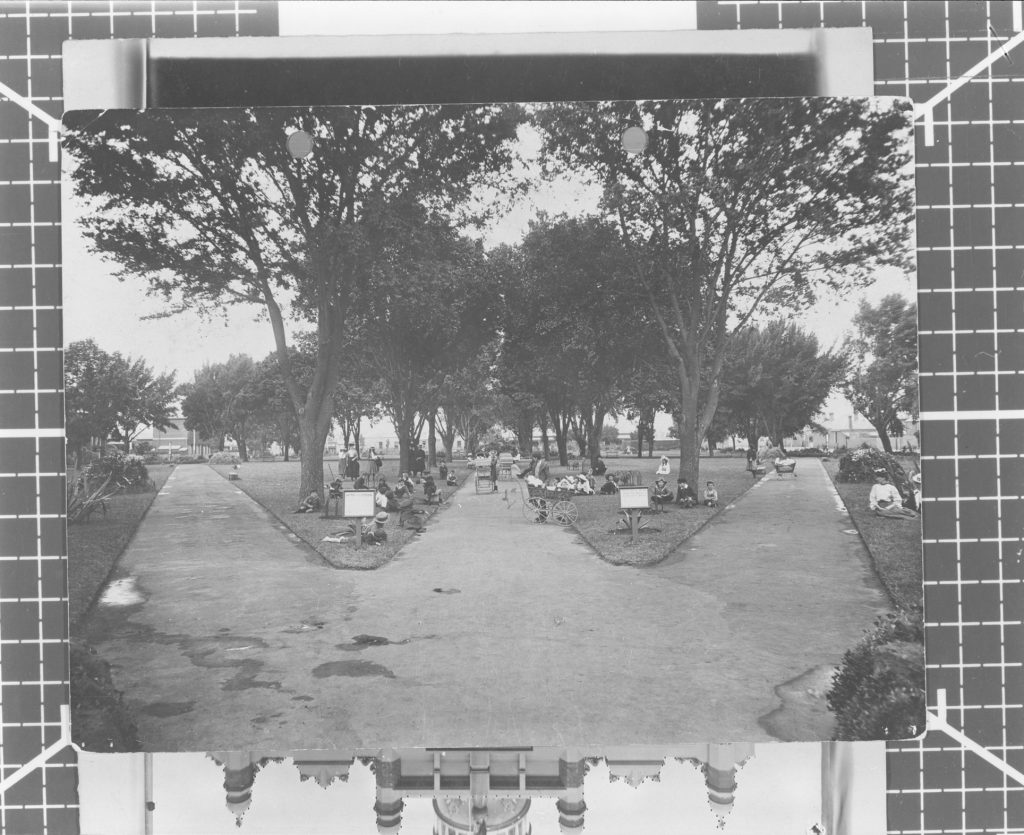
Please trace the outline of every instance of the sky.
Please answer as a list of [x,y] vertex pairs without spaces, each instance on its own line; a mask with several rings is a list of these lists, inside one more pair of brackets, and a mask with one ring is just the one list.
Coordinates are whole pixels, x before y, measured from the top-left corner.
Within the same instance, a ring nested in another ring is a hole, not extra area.
[[[63,207],[64,319],[64,344],[93,337],[104,350],[143,357],[159,372],[176,371],[178,381],[187,382],[204,364],[220,362],[235,352],[262,358],[276,349],[271,329],[260,307],[233,306],[229,316],[206,318],[190,313],[164,318],[147,318],[164,312],[164,302],[147,294],[139,282],[119,282],[111,276],[115,266],[89,253],[74,221],[78,208],[65,191]],[[346,14],[339,14],[339,4],[332,2],[280,3],[281,34],[286,36],[400,33],[638,30],[694,29],[695,13],[693,3],[588,3],[583,15],[579,3],[415,3],[344,3]],[[913,298],[916,279],[893,272],[881,276],[873,287],[852,296],[826,298],[799,319],[826,346],[838,342],[862,299],[874,303],[892,291]],[[540,185],[530,201],[522,201],[491,230],[484,240],[490,245],[518,240],[537,209],[549,212],[596,205],[597,191],[566,181],[551,185]],[[833,417],[829,425],[845,426],[852,409],[842,395],[833,395],[822,412]],[[662,414],[656,422],[657,437],[666,437],[671,418]],[[525,153],[535,150],[536,140],[527,133],[520,144]],[[619,428],[631,426],[623,418]]]

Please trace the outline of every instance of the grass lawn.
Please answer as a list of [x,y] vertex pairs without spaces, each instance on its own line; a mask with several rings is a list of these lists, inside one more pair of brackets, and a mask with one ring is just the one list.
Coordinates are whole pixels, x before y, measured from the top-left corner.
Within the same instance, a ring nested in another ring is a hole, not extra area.
[[922,534],[920,521],[893,519],[876,516],[868,507],[868,496],[871,485],[863,483],[847,483],[838,481],[839,460],[830,460],[823,463],[853,520],[870,554],[877,574],[895,604],[903,608],[922,605]]
[[[354,569],[373,569],[388,562],[416,533],[398,527],[398,514],[393,512],[385,527],[389,537],[385,545],[356,548],[354,540],[338,543],[324,542],[323,537],[344,531],[349,523],[341,518],[323,518],[320,513],[296,514],[300,467],[299,461],[253,462],[241,464],[238,486],[313,548],[335,567]],[[422,490],[418,487],[415,496],[416,508],[426,512],[420,518],[425,522],[446,505],[425,504]],[[397,460],[385,460],[381,472],[391,485],[396,485],[399,473]],[[470,471],[463,466],[455,466],[460,486]],[[232,465],[211,465],[214,470],[226,477]],[[439,491],[445,495],[457,488],[439,486]],[[325,480],[331,481],[331,475],[325,460]],[[333,473],[337,475],[337,462],[330,462]]]
[[148,465],[148,472],[157,489],[152,492],[115,495],[109,502],[106,516],[96,512],[87,522],[68,525],[68,591],[71,634],[75,634],[77,624],[95,600],[115,563],[134,534],[139,524],[173,469],[167,465]]
[[[617,496],[578,497],[575,501],[580,514],[577,529],[582,538],[604,559],[614,564],[651,565],[661,561],[717,513],[741,496],[754,482],[746,468],[745,457],[716,457],[701,458],[699,484],[691,484],[700,498],[706,481],[713,480],[719,492],[720,502],[717,510],[701,506],[689,509],[674,506],[661,513],[645,516],[649,528],[640,533],[635,544],[631,546],[629,530],[615,524],[622,517]],[[653,485],[659,458],[622,458],[606,458],[609,471],[634,470],[641,474],[640,484]],[[665,478],[671,490],[675,490],[678,464],[678,457],[672,459],[673,473]],[[565,468],[552,467],[552,474],[560,475]]]

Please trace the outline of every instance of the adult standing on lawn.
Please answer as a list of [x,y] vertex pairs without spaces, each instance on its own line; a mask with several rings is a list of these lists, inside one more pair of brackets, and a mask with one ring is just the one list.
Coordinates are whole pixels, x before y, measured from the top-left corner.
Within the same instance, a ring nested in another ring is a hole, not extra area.
[[350,444],[345,454],[345,477],[353,480],[359,476],[360,470],[358,455],[354,444]]
[[426,471],[426,453],[421,443],[415,450],[413,456],[413,460],[411,468],[414,477],[421,477]]
[[370,447],[367,457],[367,465],[368,481],[371,483],[375,482],[380,468],[381,460],[376,451],[375,447]]

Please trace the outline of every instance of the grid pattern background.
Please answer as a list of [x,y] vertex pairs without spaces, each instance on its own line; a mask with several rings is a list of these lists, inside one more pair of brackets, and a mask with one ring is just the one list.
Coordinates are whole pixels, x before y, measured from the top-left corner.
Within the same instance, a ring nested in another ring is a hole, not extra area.
[[[916,131],[922,471],[927,496],[924,507],[926,648],[929,712],[937,712],[941,689],[948,706],[946,721],[1007,765],[1024,772],[1024,593],[1022,561],[1024,522],[1024,240],[1024,49],[1017,48],[992,63],[933,109],[934,142],[929,144],[922,123]],[[873,29],[876,93],[927,102],[1021,31],[1020,2],[719,2],[698,5],[699,28],[744,28],[869,26]],[[888,826],[891,833],[999,833],[1024,831],[1024,786],[939,729],[919,740],[888,745]]]
[[[60,165],[53,153],[46,114],[59,120],[62,114],[61,43],[67,39],[100,38],[277,35],[276,3],[236,2],[0,2],[0,82],[24,100],[19,103],[0,93],[0,683],[0,779],[6,778],[61,738],[60,706],[68,703],[65,545],[63,524],[64,482],[60,249]],[[74,750],[67,746],[0,796],[0,833],[78,833],[77,782]],[[24,99],[43,113],[30,114]]]
[[[1024,771],[1024,540],[1024,167],[1024,142],[1016,132],[1024,114],[1024,49],[1015,50],[985,69],[933,110],[934,144],[918,129],[918,241],[923,467],[928,493],[924,519],[929,711],[936,711],[940,688],[945,693],[950,723],[1011,767]],[[51,156],[48,123],[5,95],[0,97],[0,779],[8,776],[60,738],[59,707],[67,703],[63,483],[59,245],[59,165]],[[700,3],[699,28],[871,26],[875,37],[876,92],[926,102],[1021,30],[1020,2],[727,2]],[[60,49],[65,38],[176,37],[277,34],[275,4],[245,2],[0,2],[0,83],[53,118],[62,113]],[[888,746],[889,830],[894,833],[1024,832],[1024,786],[942,732],[933,731],[919,741]],[[0,832],[78,832],[74,754],[66,748],[0,797]]]

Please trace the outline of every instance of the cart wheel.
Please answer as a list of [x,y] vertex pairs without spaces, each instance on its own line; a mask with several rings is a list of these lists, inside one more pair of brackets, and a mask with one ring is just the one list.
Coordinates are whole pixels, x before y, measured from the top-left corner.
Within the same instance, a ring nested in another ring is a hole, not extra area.
[[559,525],[568,526],[575,524],[578,519],[578,512],[574,502],[563,500],[555,503],[552,509],[552,515],[554,519]]
[[524,505],[524,516],[537,522],[546,522],[549,514],[549,508],[545,499],[538,497],[530,497]]

